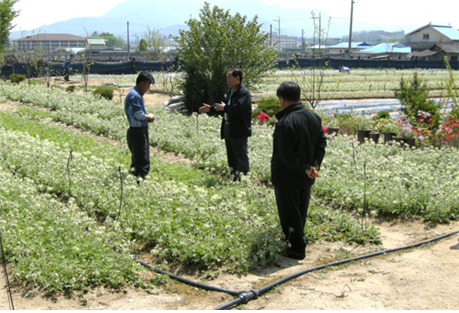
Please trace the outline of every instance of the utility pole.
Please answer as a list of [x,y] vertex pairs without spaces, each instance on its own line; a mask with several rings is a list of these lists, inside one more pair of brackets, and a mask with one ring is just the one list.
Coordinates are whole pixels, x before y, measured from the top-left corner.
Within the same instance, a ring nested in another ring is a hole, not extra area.
[[352,34],[353,16],[353,4],[355,3],[354,0],[351,0],[351,7],[350,24],[349,36],[349,40],[348,55],[350,59],[351,57],[351,52],[352,38]]
[[130,56],[130,48],[129,33],[129,22],[127,22],[127,44],[128,56],[128,60]]
[[280,18],[278,15],[278,19],[273,21],[278,22],[278,36],[279,40],[278,45],[279,55],[280,57],[281,45],[281,37],[280,22]]
[[304,55],[305,51],[305,47],[304,34],[304,29],[302,29],[302,52]]
[[270,47],[274,46],[272,44],[272,24],[270,24]]
[[322,38],[321,23],[321,12],[319,12],[319,53],[320,57],[322,55],[321,50],[321,42]]

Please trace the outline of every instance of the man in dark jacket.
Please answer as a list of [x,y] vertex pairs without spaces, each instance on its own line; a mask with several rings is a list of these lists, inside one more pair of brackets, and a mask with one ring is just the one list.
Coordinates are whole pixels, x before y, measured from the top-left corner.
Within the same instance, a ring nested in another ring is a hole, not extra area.
[[235,180],[239,180],[239,173],[247,174],[250,169],[247,148],[248,137],[251,136],[251,116],[252,112],[251,99],[251,94],[242,83],[242,71],[238,69],[233,69],[227,72],[227,82],[230,88],[223,101],[214,105],[209,105],[204,103],[202,107],[200,107],[199,112],[204,113],[215,111],[223,116],[220,134],[225,141],[228,162],[230,173]]
[[278,120],[273,137],[273,153],[271,163],[271,175],[273,184],[275,188],[275,194],[279,217],[284,235],[288,244],[282,254],[295,259],[304,259],[306,244],[304,238],[304,231],[309,203],[311,187],[316,177],[320,177],[318,173],[325,154],[326,140],[322,127],[320,117],[310,110],[305,108],[300,101],[301,91],[299,86],[292,82],[284,82],[279,87],[276,94],[279,99],[282,110],[275,115]]

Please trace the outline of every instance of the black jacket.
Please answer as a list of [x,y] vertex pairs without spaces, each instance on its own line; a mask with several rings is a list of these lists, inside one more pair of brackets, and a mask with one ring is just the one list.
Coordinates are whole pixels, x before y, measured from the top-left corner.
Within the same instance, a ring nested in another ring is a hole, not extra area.
[[[251,124],[252,114],[252,100],[251,95],[247,88],[241,83],[233,94],[231,100],[230,105],[225,105],[224,109],[224,113],[226,113],[228,118],[230,135],[231,138],[247,137],[251,136],[252,132]],[[232,91],[230,89],[227,94],[225,94],[223,102],[227,104]],[[224,139],[224,132],[223,128],[226,120],[222,119],[221,132],[221,139]],[[223,112],[217,112],[222,115],[223,115]]]
[[273,184],[276,188],[287,188],[300,189],[313,184],[314,180],[309,178],[306,173],[308,166],[315,166],[319,169],[325,154],[325,149],[327,144],[325,135],[323,131],[320,117],[315,113],[308,109],[304,108],[302,103],[298,103],[289,106],[276,114],[278,121],[276,125],[273,137],[273,153],[271,163],[271,176]]

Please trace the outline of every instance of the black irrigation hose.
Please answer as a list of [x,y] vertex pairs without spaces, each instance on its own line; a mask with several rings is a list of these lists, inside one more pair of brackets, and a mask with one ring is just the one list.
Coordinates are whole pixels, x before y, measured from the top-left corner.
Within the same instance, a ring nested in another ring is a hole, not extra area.
[[229,309],[233,307],[242,303],[248,303],[248,301],[255,299],[259,296],[267,292],[271,289],[286,282],[290,280],[298,277],[310,272],[328,267],[344,264],[353,261],[359,260],[376,256],[397,251],[411,248],[415,247],[438,240],[448,237],[454,234],[459,233],[459,230],[451,233],[431,239],[421,242],[398,248],[391,249],[378,252],[366,255],[348,259],[326,264],[299,272],[284,278],[280,280],[262,288],[257,290],[252,290],[249,292],[245,292],[239,296],[239,298],[232,301],[224,305],[214,308],[214,310],[220,310]]
[[0,231],[0,243],[1,255],[4,273],[5,275],[6,287],[8,296],[8,300],[10,307],[10,309],[15,310],[13,301],[11,288],[6,265],[6,261],[4,251],[2,241],[3,243],[3,240]]
[[203,289],[211,291],[214,291],[227,293],[234,296],[239,296],[245,292],[243,291],[234,291],[222,289],[217,287],[209,286],[204,284],[193,282],[170,273],[155,268],[150,265],[143,262],[133,257],[132,257],[134,261],[135,261],[144,266],[160,274],[167,275],[171,278],[186,284],[189,285]]

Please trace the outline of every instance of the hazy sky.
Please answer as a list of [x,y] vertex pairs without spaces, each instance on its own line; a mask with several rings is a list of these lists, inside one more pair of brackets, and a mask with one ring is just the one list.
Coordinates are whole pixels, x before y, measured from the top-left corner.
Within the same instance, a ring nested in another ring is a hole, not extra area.
[[[427,3],[423,1],[411,0],[386,0],[382,1],[368,0],[354,0],[354,20],[371,23],[382,26],[401,24],[413,24],[420,27],[431,22],[441,24],[451,24],[454,28],[459,28],[459,0],[437,0]],[[14,7],[21,10],[20,15],[14,20],[15,30],[30,30],[34,28],[75,17],[100,16],[124,0],[20,0]],[[224,2],[233,3],[237,1],[244,2],[252,1],[268,3],[290,8],[303,8],[314,7],[325,11],[333,17],[350,17],[351,0],[233,0],[208,0],[212,5]],[[195,2],[198,7],[202,7],[204,0],[138,0],[147,2],[168,1],[180,2],[182,1]],[[289,19],[282,15],[281,19]]]

